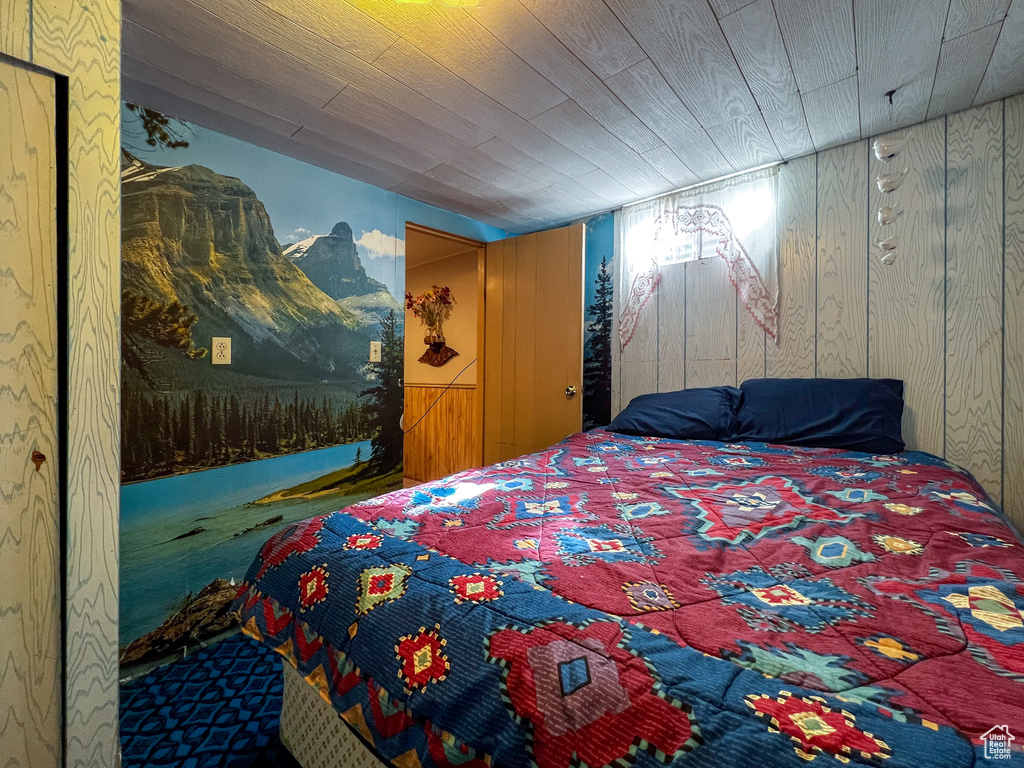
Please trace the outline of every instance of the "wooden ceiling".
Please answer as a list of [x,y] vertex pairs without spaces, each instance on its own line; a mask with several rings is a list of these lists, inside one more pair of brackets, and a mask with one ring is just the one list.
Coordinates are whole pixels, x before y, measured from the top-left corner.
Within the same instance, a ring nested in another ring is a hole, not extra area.
[[511,231],[531,231],[696,182],[865,137],[1024,91],[1024,0],[484,0],[474,9],[378,0],[124,0],[124,98],[423,201],[451,209]]

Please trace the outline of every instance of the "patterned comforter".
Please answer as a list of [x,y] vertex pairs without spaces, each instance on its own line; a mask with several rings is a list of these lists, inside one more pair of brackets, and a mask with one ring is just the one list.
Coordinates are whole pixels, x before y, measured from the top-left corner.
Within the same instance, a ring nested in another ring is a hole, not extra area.
[[477,767],[782,766],[822,765],[953,766],[1024,763],[1024,546],[971,476],[929,454],[870,455],[832,450],[623,437],[598,430],[573,436],[545,451],[388,495],[288,527],[266,542],[237,598],[245,632],[280,651],[363,738],[398,768],[463,765]]

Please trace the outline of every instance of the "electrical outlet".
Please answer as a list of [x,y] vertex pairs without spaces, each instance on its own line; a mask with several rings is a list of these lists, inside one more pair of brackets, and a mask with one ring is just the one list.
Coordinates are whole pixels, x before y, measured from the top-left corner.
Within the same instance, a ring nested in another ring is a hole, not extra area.
[[370,347],[369,362],[373,363],[377,363],[381,362],[382,348],[382,343],[379,341],[370,341]]
[[217,365],[231,365],[231,337],[213,337],[211,343],[212,354],[211,357],[212,364]]

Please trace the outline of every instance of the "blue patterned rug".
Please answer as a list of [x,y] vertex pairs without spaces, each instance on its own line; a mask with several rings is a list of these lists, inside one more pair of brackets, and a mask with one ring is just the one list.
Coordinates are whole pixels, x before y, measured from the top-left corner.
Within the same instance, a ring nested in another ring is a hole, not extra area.
[[124,768],[298,768],[298,764],[277,739],[282,696],[280,658],[267,648],[241,635],[236,635],[173,664],[154,670],[144,677],[122,686],[120,726]]

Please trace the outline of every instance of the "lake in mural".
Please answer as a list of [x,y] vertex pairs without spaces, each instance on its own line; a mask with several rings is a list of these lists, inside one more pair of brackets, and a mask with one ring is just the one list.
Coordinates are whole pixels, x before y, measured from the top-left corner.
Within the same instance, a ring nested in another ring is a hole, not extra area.
[[121,545],[122,567],[121,601],[126,605],[120,629],[122,645],[156,629],[167,616],[182,607],[183,595],[196,594],[216,578],[243,580],[247,566],[267,538],[288,524],[317,514],[334,511],[372,495],[368,492],[348,494],[310,492],[274,500],[274,495],[353,465],[357,451],[366,456],[371,448],[368,441],[215,469],[129,484],[122,487]]

